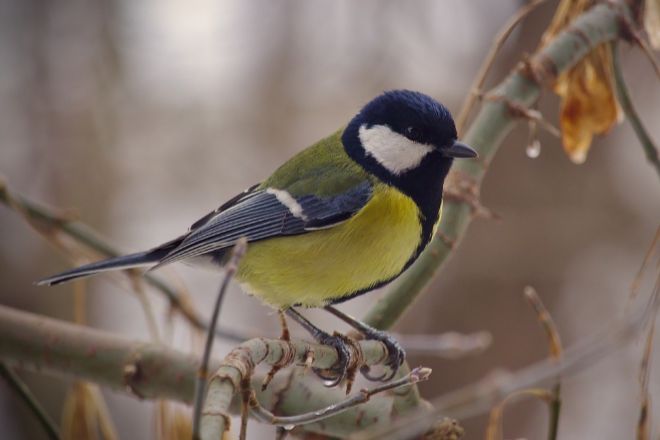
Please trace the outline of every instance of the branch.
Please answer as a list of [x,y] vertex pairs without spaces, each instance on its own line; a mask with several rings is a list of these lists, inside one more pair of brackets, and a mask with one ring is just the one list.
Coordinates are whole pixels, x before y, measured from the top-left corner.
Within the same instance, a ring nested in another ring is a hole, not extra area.
[[370,389],[362,389],[359,393],[340,402],[333,404],[321,409],[293,416],[278,416],[269,411],[261,406],[253,390],[250,389],[250,395],[249,402],[251,410],[259,420],[273,425],[287,427],[317,422],[341,413],[349,409],[369,401],[371,397],[379,393],[418,383],[418,382],[427,380],[431,373],[431,369],[423,367],[417,367],[409,373],[401,378]]
[[[257,338],[246,342],[235,348],[228,354],[209,382],[208,389],[201,421],[201,439],[214,439],[228,429],[228,413],[229,407],[235,395],[245,387],[241,384],[250,378],[255,367],[262,363],[282,368],[292,365],[308,365],[315,368],[331,369],[338,360],[336,350],[331,347],[298,341],[268,340],[261,338]],[[361,365],[373,366],[387,359],[387,350],[382,343],[375,341],[360,341],[355,344],[351,344],[350,348],[353,352],[350,358]]]
[[[534,288],[527,286],[524,290],[524,295],[537,315],[537,319],[545,331],[548,340],[549,352],[550,358],[557,362],[561,362],[563,348],[562,347],[561,339],[556,324]],[[550,394],[548,400],[550,416],[549,420],[548,435],[548,440],[556,440],[558,433],[559,419],[561,408],[561,386],[560,377],[558,376]]]
[[[572,67],[598,45],[621,37],[621,17],[630,15],[628,7],[624,2],[618,3],[607,2],[598,4],[583,14],[545,46],[524,62],[488,95],[505,97],[506,101],[528,108],[539,98],[543,85],[551,83],[558,75]],[[369,311],[365,318],[366,323],[377,328],[386,329],[392,326],[421,292],[463,236],[474,215],[469,198],[465,200],[445,200],[440,230],[420,257],[387,294]],[[462,161],[455,163],[451,174],[458,176],[456,180],[471,188],[471,194],[478,196],[480,186],[489,164],[505,137],[513,128],[518,120],[510,111],[506,103],[501,100],[487,100],[484,104],[463,139],[479,152],[480,160]]]
[[[20,215],[40,233],[45,234],[55,232],[63,234],[78,243],[82,244],[106,257],[115,257],[121,255],[119,251],[99,236],[100,235],[86,225],[58,213],[54,210],[32,201],[21,195],[11,193],[0,175],[0,202]],[[173,309],[178,311],[192,326],[200,330],[208,330],[208,324],[197,312],[184,294],[150,273],[145,273],[143,280],[165,296]],[[236,342],[241,342],[247,339],[244,334],[234,330],[221,328],[215,331],[218,336]]]
[[503,440],[503,419],[505,407],[513,401],[522,399],[523,398],[532,398],[540,400],[551,406],[552,397],[551,392],[545,389],[539,388],[531,388],[517,391],[507,396],[498,403],[491,409],[488,420],[485,433],[485,440]]
[[223,300],[230,281],[237,270],[239,261],[245,253],[248,241],[244,238],[240,238],[232,249],[229,261],[225,268],[225,274],[218,295],[217,295],[209,329],[207,335],[201,364],[198,370],[195,391],[195,398],[193,412],[193,439],[197,440],[199,437],[199,432],[201,417],[201,413],[205,394],[208,371],[208,366],[214,339],[214,333]]
[[649,389],[651,356],[652,352],[655,327],[655,316],[654,316],[648,332],[647,338],[641,364],[639,377],[641,396],[640,409],[638,419],[636,437],[637,440],[648,440],[650,437],[652,424],[650,407],[651,405]]
[[496,58],[504,44],[515,28],[532,12],[546,0],[534,0],[520,8],[509,20],[499,32],[496,38],[471,85],[466,99],[456,119],[456,126],[460,135],[472,109],[481,93],[481,90],[488,74],[493,65]]
[[[152,343],[128,340],[110,333],[14,309],[0,305],[0,358],[8,364],[37,372],[73,376],[143,399],[169,399],[188,403],[192,402],[199,363],[198,357]],[[310,406],[326,407],[345,398],[342,390],[326,389],[321,393],[319,380],[308,375],[300,378],[300,369],[292,369],[289,374],[278,375],[265,392],[258,392],[259,400],[282,415],[293,415],[308,411]],[[300,341],[287,342],[260,338],[248,341],[232,351],[228,359],[240,359],[280,365],[303,364],[308,360],[310,367],[329,369],[337,362],[336,349],[322,345]],[[346,436],[357,427],[386,423],[391,420],[393,413],[410,401],[413,386],[406,390],[397,390],[393,396],[376,396],[365,404],[318,423],[307,425],[306,430],[334,436]],[[365,362],[370,365],[377,365],[386,358],[387,350],[382,343],[375,341],[358,341],[356,346]],[[237,371],[225,363],[224,370],[237,379]],[[208,368],[213,371],[221,367],[221,363],[212,359]],[[264,377],[255,377],[252,382],[258,390]],[[307,359],[311,351],[315,355]]]
[[559,376],[565,377],[582,371],[585,367],[595,364],[629,341],[636,337],[647,327],[657,314],[660,303],[660,273],[656,279],[652,292],[648,301],[636,310],[611,323],[602,331],[580,341],[564,351],[561,363],[557,363],[553,358],[536,363],[512,373],[497,373],[489,376],[476,383],[446,394],[432,401],[434,409],[423,413],[418,412],[405,416],[393,423],[381,428],[373,428],[349,437],[353,440],[377,439],[381,440],[413,438],[423,432],[439,417],[449,415],[459,420],[481,414],[507,396],[549,382],[555,384]]
[[42,426],[48,437],[52,440],[56,440],[60,439],[59,431],[56,424],[53,422],[44,409],[34,396],[27,386],[15,372],[4,363],[0,363],[0,375],[5,379],[7,383],[26,404]]
[[619,51],[617,45],[613,45],[611,49],[612,53],[612,63],[616,90],[620,105],[626,117],[630,123],[643,149],[647,159],[655,169],[660,178],[660,159],[658,155],[658,151],[650,135],[644,126],[639,115],[635,109],[629,94],[621,68],[619,57]]
[[[11,193],[0,177],[0,202],[20,214],[34,227],[38,229],[42,224],[61,233],[107,257],[117,256],[121,253],[105,241],[94,231],[84,224],[70,219],[42,205],[36,203],[21,195]],[[427,356],[435,356],[454,359],[466,355],[476,354],[488,347],[491,341],[490,335],[484,332],[467,335],[453,333],[445,335],[410,334],[402,335],[394,335],[409,354],[420,353]],[[180,313],[186,321],[199,330],[208,330],[209,324],[194,308],[183,294],[151,273],[145,273],[141,278],[130,277],[130,281],[135,287],[138,298],[142,301],[139,284],[142,279],[164,295],[168,300],[172,308]],[[216,335],[230,341],[239,343],[258,336],[257,332],[232,329],[220,327],[216,329]]]
[[492,336],[489,332],[483,331],[467,334],[463,334],[455,332],[449,332],[438,334],[403,334],[391,333],[394,338],[404,347],[408,356],[433,356],[448,359],[457,359],[463,357],[476,355],[481,353],[491,345],[492,341]]

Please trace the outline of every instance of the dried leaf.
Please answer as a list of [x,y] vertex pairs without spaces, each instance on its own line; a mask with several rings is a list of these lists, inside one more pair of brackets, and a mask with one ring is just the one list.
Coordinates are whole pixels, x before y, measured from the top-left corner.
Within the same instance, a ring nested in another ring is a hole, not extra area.
[[657,50],[660,50],[660,0],[647,0],[645,4],[644,22],[644,26],[649,38],[652,47]]
[[65,400],[62,416],[62,438],[66,440],[81,439],[87,439],[94,440],[98,439],[97,432],[93,425],[93,412],[91,400],[83,383],[75,383],[70,393]]
[[593,50],[583,61],[557,80],[554,90],[562,99],[560,114],[560,123],[564,148],[572,161],[576,163],[584,163],[594,135],[606,133],[620,118],[620,111],[613,86],[613,80],[611,64],[611,54],[609,45],[601,45]]
[[192,438],[192,419],[190,410],[178,405],[173,405],[165,401],[160,401],[157,407],[157,419],[158,440],[188,440]]
[[[595,48],[578,64],[558,77],[554,85],[554,91],[561,97],[560,120],[563,146],[570,159],[577,164],[585,161],[594,135],[604,134],[620,120],[620,111],[614,86],[610,47],[607,43]],[[561,0],[553,20],[543,36],[542,44],[546,44],[553,36],[559,32],[576,17],[594,4],[595,0]]]
[[62,439],[67,440],[116,440],[118,437],[103,398],[97,386],[86,382],[75,382],[65,401],[62,416]]
[[530,397],[542,400],[548,403],[551,402],[552,398],[551,392],[547,390],[538,388],[532,388],[528,389],[523,389],[512,393],[508,395],[491,409],[485,435],[486,440],[499,440],[503,437],[502,432],[502,423],[505,406],[513,400],[523,397]]
[[455,419],[445,418],[436,423],[435,426],[430,431],[423,435],[422,440],[461,440],[465,434],[464,430]]

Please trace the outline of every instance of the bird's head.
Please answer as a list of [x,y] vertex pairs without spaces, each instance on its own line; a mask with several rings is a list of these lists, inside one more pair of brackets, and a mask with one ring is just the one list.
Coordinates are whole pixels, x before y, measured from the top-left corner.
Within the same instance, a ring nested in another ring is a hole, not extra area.
[[472,158],[478,155],[473,149],[457,141],[456,128],[450,112],[441,104],[432,98],[422,93],[406,90],[395,90],[386,92],[369,102],[351,121],[344,132],[342,139],[349,154],[359,163],[387,180],[398,180],[425,164],[433,165],[427,162],[433,162],[448,170],[453,158]]

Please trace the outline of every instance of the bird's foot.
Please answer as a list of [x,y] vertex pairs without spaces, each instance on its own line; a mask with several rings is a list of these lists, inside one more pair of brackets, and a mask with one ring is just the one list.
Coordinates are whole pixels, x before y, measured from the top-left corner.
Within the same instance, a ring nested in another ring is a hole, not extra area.
[[388,355],[384,365],[389,369],[389,373],[385,371],[382,375],[376,376],[371,375],[369,365],[363,365],[359,370],[367,380],[373,381],[386,382],[391,380],[396,374],[400,366],[405,362],[406,354],[399,342],[387,332],[365,326],[359,330],[366,340],[376,340],[382,342],[386,347]]
[[405,361],[406,355],[404,350],[396,339],[386,332],[372,327],[362,322],[343,312],[331,305],[327,305],[324,309],[348,324],[360,333],[366,340],[376,340],[381,342],[385,345],[388,355],[384,365],[391,371],[378,376],[371,375],[369,366],[363,365],[359,370],[367,380],[387,382],[395,376],[399,368]]
[[325,386],[330,387],[334,387],[346,380],[346,394],[350,393],[355,377],[357,366],[358,366],[353,354],[356,352],[355,346],[355,341],[346,336],[336,332],[331,335],[325,332],[321,332],[314,336],[320,344],[332,347],[337,351],[337,361],[333,367],[329,369],[320,369],[314,368],[313,370],[324,382]]
[[[283,311],[278,310],[278,314],[280,322],[281,330],[280,340],[290,342],[290,334],[285,316]],[[277,372],[279,372],[283,367],[283,365],[275,364],[271,368],[264,379],[261,386],[262,391],[265,391]]]
[[308,320],[293,308],[289,308],[284,312],[288,315],[309,332],[316,341],[321,344],[332,347],[337,351],[337,361],[335,365],[329,369],[323,369],[313,368],[314,373],[322,379],[327,387],[334,387],[346,380],[346,394],[350,392],[356,373],[358,367],[361,362],[360,352],[353,339],[336,332],[331,335],[317,327]]

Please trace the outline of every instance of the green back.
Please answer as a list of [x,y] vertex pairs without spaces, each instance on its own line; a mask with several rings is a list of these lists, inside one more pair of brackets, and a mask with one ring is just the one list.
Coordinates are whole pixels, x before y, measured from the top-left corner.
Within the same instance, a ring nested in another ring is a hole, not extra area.
[[260,185],[260,189],[269,187],[286,190],[295,197],[311,194],[326,197],[340,194],[355,186],[367,180],[374,181],[372,177],[346,154],[341,139],[342,129],[299,153],[285,163]]

